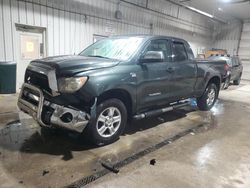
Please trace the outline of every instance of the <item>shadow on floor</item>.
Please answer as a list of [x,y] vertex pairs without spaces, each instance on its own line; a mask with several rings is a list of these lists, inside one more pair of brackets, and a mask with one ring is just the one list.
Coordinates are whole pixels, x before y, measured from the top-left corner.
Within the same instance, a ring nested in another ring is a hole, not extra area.
[[[58,129],[54,130],[42,128],[37,127],[32,129],[28,127],[21,129],[19,128],[24,126],[18,121],[14,121],[7,124],[5,128],[9,130],[2,130],[0,137],[0,146],[5,148],[9,150],[18,150],[24,153],[40,153],[52,155],[63,155],[62,160],[68,161],[73,158],[72,151],[81,151],[88,150],[96,148],[96,146],[91,144],[83,135],[65,130]],[[149,118],[138,121],[133,121],[128,124],[124,132],[124,135],[131,135],[137,132],[146,130],[158,126],[163,123],[173,121],[185,117],[187,113],[188,113],[194,110],[190,109],[186,109],[184,110],[179,110],[166,113],[161,115],[157,117]]]

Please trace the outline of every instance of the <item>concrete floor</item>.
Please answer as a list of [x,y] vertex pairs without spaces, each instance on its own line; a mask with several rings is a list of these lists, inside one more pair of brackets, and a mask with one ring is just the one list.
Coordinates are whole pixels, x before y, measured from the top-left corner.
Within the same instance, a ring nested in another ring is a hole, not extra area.
[[[114,164],[140,151],[186,130],[202,125],[202,127],[183,137],[121,168],[118,174],[110,173],[89,184],[88,187],[210,187],[250,187],[250,144],[249,140],[250,128],[250,106],[250,82],[245,82],[238,86],[232,86],[227,90],[221,92],[220,99],[212,110],[208,112],[197,111],[191,107],[169,113],[153,118],[130,123],[122,137],[115,143],[106,147],[95,148],[77,134],[61,131],[54,133],[43,130],[31,119],[27,115],[18,112],[15,106],[17,96],[0,96],[0,187],[59,187],[66,186],[80,179],[102,170],[101,162],[107,162]],[[150,165],[151,158],[156,160],[156,165]]]

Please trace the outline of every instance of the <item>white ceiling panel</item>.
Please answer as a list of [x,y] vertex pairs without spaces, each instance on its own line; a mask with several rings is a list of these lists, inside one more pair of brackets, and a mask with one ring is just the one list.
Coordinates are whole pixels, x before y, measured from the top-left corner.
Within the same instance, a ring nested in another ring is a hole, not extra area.
[[250,0],[179,0],[179,2],[196,8],[206,12],[215,16],[224,18],[229,16],[243,20],[247,20],[250,19]]

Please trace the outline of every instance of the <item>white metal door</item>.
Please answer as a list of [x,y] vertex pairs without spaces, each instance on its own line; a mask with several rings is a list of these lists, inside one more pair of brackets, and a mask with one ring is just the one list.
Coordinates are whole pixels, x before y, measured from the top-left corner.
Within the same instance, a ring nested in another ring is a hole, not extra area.
[[18,33],[18,40],[19,44],[18,45],[19,47],[18,52],[17,71],[17,90],[20,89],[24,81],[24,79],[25,71],[31,60],[43,58],[44,56],[43,33],[36,33],[20,31]]

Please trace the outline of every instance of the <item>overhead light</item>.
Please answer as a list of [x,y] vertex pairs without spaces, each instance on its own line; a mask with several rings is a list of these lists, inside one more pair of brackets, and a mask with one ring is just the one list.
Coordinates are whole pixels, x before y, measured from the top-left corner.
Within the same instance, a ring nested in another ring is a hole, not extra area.
[[218,9],[219,11],[223,11],[223,9],[219,7]]
[[227,3],[231,1],[232,0],[221,0],[222,2]]
[[188,8],[194,11],[204,15],[211,18],[214,18],[214,16],[210,14],[195,8],[190,6],[187,6]]

